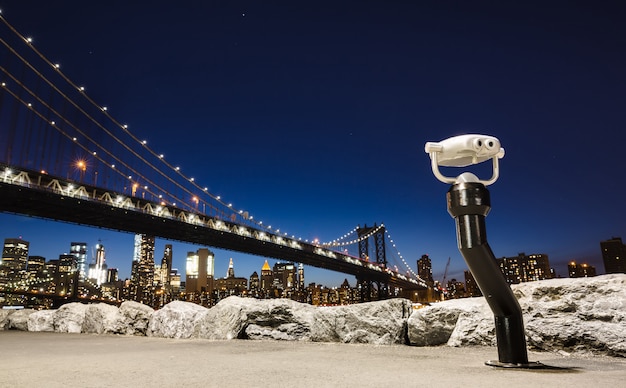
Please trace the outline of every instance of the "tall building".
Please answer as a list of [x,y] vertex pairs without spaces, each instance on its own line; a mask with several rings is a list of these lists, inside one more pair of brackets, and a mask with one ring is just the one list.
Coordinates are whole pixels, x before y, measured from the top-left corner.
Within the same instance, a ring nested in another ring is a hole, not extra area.
[[[99,242],[95,247],[95,255],[94,262],[89,265],[88,278],[93,280],[97,285],[101,285],[101,284],[106,282],[107,272],[106,258],[104,245]],[[78,266],[78,258],[74,255],[77,264]]]
[[28,253],[29,249],[29,242],[23,240],[18,238],[6,238],[4,242],[2,257],[0,261],[0,281],[5,281],[25,280],[27,276]]
[[186,274],[185,291],[188,293],[200,292],[204,291],[211,292],[214,288],[214,262],[215,258],[213,252],[206,248],[201,248],[194,252],[188,252],[186,262]]
[[169,287],[171,280],[172,265],[173,255],[172,244],[166,244],[164,250],[163,257],[161,261],[161,277],[160,279],[161,283],[167,287]]
[[466,295],[470,297],[475,297],[482,296],[482,293],[476,282],[474,277],[472,273],[468,270],[466,270],[465,272],[464,270],[465,283]]
[[549,263],[548,255],[544,254],[536,254],[526,255],[524,252],[515,257],[505,257],[497,259],[496,260],[508,284],[518,284],[524,282],[534,281],[548,279],[552,278],[552,272]]
[[229,264],[226,276],[226,278],[235,277],[234,270],[234,266],[232,256],[229,261]]
[[29,256],[28,258],[27,269],[29,278],[34,279],[40,277],[43,273],[45,269],[45,258],[41,256]]
[[86,278],[87,274],[87,244],[83,242],[71,242],[70,250],[70,254],[73,254],[76,258],[80,281],[82,281]]
[[301,263],[299,263],[298,268],[298,290],[303,291],[305,288],[304,266],[302,263]]
[[296,268],[294,263],[283,263],[277,262],[274,266],[273,271],[274,281],[274,285],[278,288],[285,290],[289,290],[294,288],[296,284]]
[[581,264],[577,264],[574,260],[568,264],[568,274],[570,278],[591,277],[596,276],[596,270],[594,266],[589,265],[585,263]]
[[135,235],[133,260],[131,272],[130,287],[130,298],[138,302],[148,305],[152,305],[154,298],[153,286],[154,276],[154,253],[155,237],[150,235],[142,234]]
[[274,279],[271,267],[269,265],[267,260],[265,260],[261,270],[260,288],[263,292],[267,292],[272,289]]
[[219,299],[231,295],[240,295],[246,292],[247,288],[247,279],[243,277],[237,277],[235,276],[233,260],[234,259],[230,258],[229,265],[227,272],[227,276],[224,278],[217,279],[215,286],[218,292]]
[[431,260],[428,255],[424,254],[421,258],[417,260],[418,276],[423,280],[429,285],[432,286],[434,283],[432,271],[432,265]]
[[57,266],[55,271],[56,294],[61,295],[70,295],[74,296],[77,291],[77,284],[75,284],[75,275],[77,271],[77,263],[75,255],[71,254],[61,254],[57,262]]
[[623,243],[621,237],[614,237],[611,239],[600,242],[602,256],[606,274],[615,273],[626,273],[626,247]]
[[249,287],[250,295],[256,297],[260,296],[259,295],[260,283],[260,279],[258,274],[255,270],[250,277],[249,280]]

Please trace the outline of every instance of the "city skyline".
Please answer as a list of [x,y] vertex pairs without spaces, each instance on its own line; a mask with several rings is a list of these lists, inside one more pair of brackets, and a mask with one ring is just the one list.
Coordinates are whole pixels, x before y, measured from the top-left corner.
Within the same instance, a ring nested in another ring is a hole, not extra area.
[[[498,137],[506,151],[499,181],[490,187],[493,208],[486,221],[490,244],[496,257],[513,256],[521,252],[547,254],[560,276],[569,261],[588,262],[603,272],[598,242],[626,234],[623,175],[626,120],[620,112],[626,102],[625,81],[619,69],[625,68],[623,5],[615,4],[474,4],[324,3],[312,5],[261,5],[235,1],[227,4],[189,4],[173,9],[165,2],[152,2],[150,7],[118,1],[101,5],[70,1],[60,5],[27,0],[0,4],[2,15],[47,56],[60,63],[62,72],[86,87],[89,94],[152,146],[223,198],[280,229],[310,240],[330,241],[360,225],[384,222],[400,251],[415,271],[415,261],[426,253],[432,258],[435,279],[441,278],[448,258],[452,258],[448,278],[462,279],[466,266],[456,247],[454,222],[445,209],[446,187],[433,178],[423,144],[463,133],[485,133]],[[69,251],[70,241],[85,241],[92,247],[100,238],[107,247],[108,264],[129,273],[133,235],[1,214],[0,232],[7,238],[22,236],[33,244],[33,254],[49,256],[53,250]],[[258,270],[264,260],[233,252],[216,250],[216,274],[231,257]],[[340,284],[345,276],[322,271],[318,283]],[[174,244],[176,267],[187,252],[200,247]],[[156,260],[166,242],[157,239]]]
[[[195,254],[198,249],[208,248],[214,255],[214,270],[215,278],[227,277],[230,259],[234,261],[236,270],[239,277],[249,278],[254,271],[260,274],[265,259],[272,265],[286,261],[215,248],[207,246],[201,247],[195,244],[185,243],[156,238],[154,245],[154,262],[158,265],[161,261],[166,245],[172,245],[172,264],[181,276],[182,281],[186,281],[186,262],[189,254]],[[307,284],[316,283],[328,287],[338,287],[347,279],[351,285],[356,285],[356,279],[351,275],[322,269],[305,265],[307,273]],[[123,232],[104,230],[76,225],[62,224],[77,230],[95,229],[99,232],[106,235],[119,238],[120,233],[130,237],[131,245],[129,257],[127,261],[128,267],[107,264],[108,268],[117,268],[120,280],[130,279],[133,259],[135,242],[138,235]],[[87,266],[96,263],[96,245],[100,244],[104,247],[106,254],[106,262],[110,264],[109,257],[110,253],[106,243],[100,239],[92,244],[87,241]],[[61,255],[70,254],[70,242],[67,250],[50,257],[39,251],[33,254],[32,247],[39,245],[21,236],[4,238],[19,238],[29,243],[29,256],[42,256],[47,260],[56,259]],[[556,277],[568,277],[570,264],[576,259],[555,266],[550,260],[550,267],[554,269]],[[598,275],[606,273],[604,264],[601,260],[578,260],[578,264],[592,265],[596,270]],[[468,267],[465,267],[460,274],[451,270],[446,273],[446,282],[455,279],[462,282]],[[433,281],[442,281],[445,270],[445,264],[443,268],[433,267]],[[513,254],[497,256],[498,260],[508,257],[514,257],[525,254],[542,256],[541,252],[520,252]],[[113,254],[116,255],[125,250],[117,243],[113,245],[114,249]],[[418,274],[419,270],[417,263],[418,258],[410,263],[414,272]],[[601,255],[601,243],[617,237],[613,236],[602,241],[598,241],[598,251]],[[117,257],[111,261],[123,264],[124,260]],[[28,217],[14,216],[26,220]],[[188,249],[183,252],[176,252],[181,249]],[[78,242],[75,238],[71,243]],[[61,240],[57,244],[62,245]],[[332,283],[326,283],[328,279]],[[427,259],[432,260],[429,255]],[[48,221],[52,223],[56,221]]]

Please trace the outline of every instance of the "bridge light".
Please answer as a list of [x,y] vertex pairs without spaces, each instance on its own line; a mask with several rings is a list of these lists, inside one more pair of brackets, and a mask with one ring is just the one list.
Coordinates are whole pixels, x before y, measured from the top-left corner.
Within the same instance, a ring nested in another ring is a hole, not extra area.
[[195,178],[193,177],[191,177],[190,180],[192,182],[194,182]]
[[174,170],[179,171],[180,169],[180,167],[178,166],[174,168],[176,169]]
[[60,68],[60,64],[59,63],[55,63],[54,66],[57,70],[58,69]]
[[102,109],[103,111],[107,111],[109,109],[105,106],[103,106]]
[[141,144],[142,143],[144,145],[148,144],[147,143],[147,140],[142,140]]
[[115,164],[112,164],[111,167],[112,168],[114,169],[115,168]]
[[218,195],[216,198],[218,200],[222,199],[220,198],[222,197]]
[[33,41],[32,37],[26,37],[25,40],[27,43],[32,43]]
[[128,125],[126,124],[125,123],[122,127],[125,129],[128,129]]
[[55,125],[55,121],[51,121],[50,124],[54,126]]
[[159,157],[159,158],[163,159],[161,158],[164,158],[164,154],[160,154]]
[[78,89],[80,90],[78,91],[84,92],[85,91],[85,87],[84,86],[80,86]]
[[204,189],[205,192],[209,190],[208,189],[206,186]]

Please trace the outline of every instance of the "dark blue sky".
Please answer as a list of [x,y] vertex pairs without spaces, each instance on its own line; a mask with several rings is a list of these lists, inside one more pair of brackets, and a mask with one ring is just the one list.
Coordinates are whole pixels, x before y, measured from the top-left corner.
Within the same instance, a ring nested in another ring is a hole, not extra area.
[[[626,123],[626,6],[620,1],[482,2],[343,1],[339,2],[151,1],[0,1],[3,16],[52,61],[58,61],[67,77],[87,87],[87,93],[160,153],[181,166],[215,194],[289,234],[329,241],[360,225],[384,222],[405,259],[413,265],[423,253],[432,256],[435,278],[441,278],[448,257],[453,258],[448,276],[461,279],[466,267],[456,247],[454,223],[446,211],[445,194],[448,187],[433,178],[423,144],[463,133],[484,133],[499,137],[506,152],[499,181],[490,187],[493,209],[487,219],[489,241],[497,257],[546,252],[559,275],[566,276],[565,262],[572,260],[590,262],[603,274],[599,242],[614,236],[626,237],[625,165]],[[108,263],[129,276],[133,236],[0,214],[0,238],[21,236],[31,242],[31,253],[52,258],[68,250],[70,241],[79,240],[94,244],[101,238],[108,251]],[[238,277],[260,270],[263,259],[217,250],[216,276],[225,276],[229,256],[234,258]],[[307,280],[338,286],[345,275],[311,270]],[[175,262],[183,272],[186,252],[199,247],[175,244]],[[156,258],[160,259],[165,241],[157,240]]]

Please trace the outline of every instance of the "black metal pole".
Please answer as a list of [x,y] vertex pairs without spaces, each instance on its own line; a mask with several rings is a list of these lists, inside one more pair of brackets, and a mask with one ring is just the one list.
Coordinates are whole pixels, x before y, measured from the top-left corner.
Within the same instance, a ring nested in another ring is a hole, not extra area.
[[499,361],[486,361],[487,365],[496,366],[525,368],[538,367],[542,364],[528,362],[523,320],[520,306],[511,289],[500,270],[493,253],[487,242],[485,219],[490,210],[490,197],[489,192],[483,184],[478,182],[461,182],[453,184],[447,194],[448,211],[456,222],[458,247],[495,317],[495,327]]

